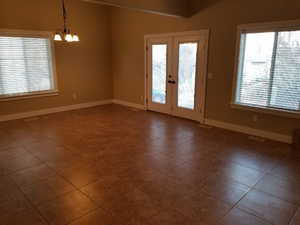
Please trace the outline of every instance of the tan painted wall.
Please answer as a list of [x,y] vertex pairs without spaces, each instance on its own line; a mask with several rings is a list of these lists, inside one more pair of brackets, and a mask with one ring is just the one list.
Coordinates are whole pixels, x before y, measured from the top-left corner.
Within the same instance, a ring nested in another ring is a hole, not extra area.
[[[83,2],[76,0],[67,1],[68,5],[71,28],[80,35],[81,41],[79,44],[71,44],[59,43],[55,45],[58,82],[60,92],[59,96],[51,97],[38,98],[16,101],[4,102],[0,102],[0,114],[9,114],[42,109],[107,99],[112,99],[111,49],[110,22],[109,11],[107,7]],[[54,31],[62,25],[60,0],[0,0],[0,29],[20,29],[37,30]],[[72,98],[72,92],[76,92],[79,100],[75,101]]]
[[84,0],[82,1],[96,2],[94,3],[106,4],[120,7],[133,9],[138,10],[146,11],[154,13],[160,13],[168,15],[181,16],[187,16],[188,12],[188,5],[189,1],[183,0]]
[[187,8],[188,14],[188,16],[192,16],[196,14],[200,11],[206,9],[204,8],[208,8],[213,5],[220,1],[221,0],[188,0]]
[[190,18],[177,18],[165,17],[122,9],[112,9],[113,66],[114,80],[114,97],[118,99],[135,103],[142,104],[143,100],[141,98],[144,94],[144,34],[171,32],[194,30],[210,28],[211,32],[209,51],[209,60],[208,71],[214,74],[214,79],[208,80],[207,91],[206,117],[208,118],[284,134],[290,134],[294,128],[300,127],[300,122],[299,120],[264,114],[258,114],[258,123],[252,123],[252,112],[233,109],[229,105],[231,97],[234,62],[236,35],[236,25],[255,22],[266,22],[282,20],[296,19],[300,18],[300,0],[262,0],[253,0],[249,1],[235,0],[202,0],[203,4],[195,4],[200,10],[196,15]]

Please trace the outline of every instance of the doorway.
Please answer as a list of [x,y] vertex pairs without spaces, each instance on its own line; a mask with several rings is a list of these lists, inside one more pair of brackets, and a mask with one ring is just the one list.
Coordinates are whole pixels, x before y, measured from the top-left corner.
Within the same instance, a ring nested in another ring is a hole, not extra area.
[[200,31],[179,33],[156,35],[147,35],[145,38],[146,47],[147,101],[147,109],[153,111],[164,113],[197,121],[203,122],[204,118],[207,61],[208,42],[209,30],[202,30]]

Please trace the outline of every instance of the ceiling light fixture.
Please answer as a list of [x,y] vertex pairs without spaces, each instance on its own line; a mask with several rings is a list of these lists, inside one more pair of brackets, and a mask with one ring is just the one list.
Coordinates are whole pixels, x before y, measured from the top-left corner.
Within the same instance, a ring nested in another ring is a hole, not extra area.
[[65,0],[62,0],[63,18],[64,23],[63,26],[63,30],[59,30],[59,31],[55,33],[54,38],[55,41],[74,42],[78,42],[80,41],[79,37],[75,32],[73,35],[67,25],[67,12],[65,4]]

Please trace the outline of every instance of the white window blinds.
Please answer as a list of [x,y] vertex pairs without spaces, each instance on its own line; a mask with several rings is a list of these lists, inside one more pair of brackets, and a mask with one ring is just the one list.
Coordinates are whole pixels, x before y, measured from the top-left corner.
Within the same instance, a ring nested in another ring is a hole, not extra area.
[[237,104],[275,109],[280,109],[292,111],[300,111],[300,31],[282,31],[278,32],[241,33],[238,74],[235,103]]
[[52,60],[50,40],[46,38],[17,37],[13,36],[0,36],[0,97],[22,95],[47,92],[55,89],[52,66]]

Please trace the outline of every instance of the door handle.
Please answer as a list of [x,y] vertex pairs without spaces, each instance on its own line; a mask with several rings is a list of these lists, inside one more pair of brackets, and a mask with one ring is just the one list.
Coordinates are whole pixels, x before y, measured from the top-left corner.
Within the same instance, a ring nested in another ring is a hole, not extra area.
[[172,80],[174,81],[170,80],[167,82],[171,84],[176,84],[176,81]]

